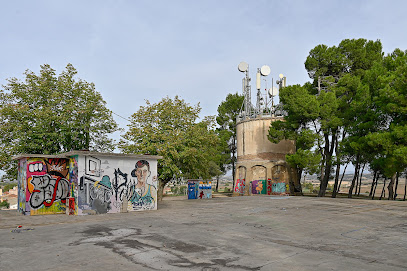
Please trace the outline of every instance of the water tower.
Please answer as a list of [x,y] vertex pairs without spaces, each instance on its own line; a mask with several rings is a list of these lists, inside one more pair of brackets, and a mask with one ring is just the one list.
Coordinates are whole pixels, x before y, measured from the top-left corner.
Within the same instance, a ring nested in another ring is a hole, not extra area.
[[295,171],[286,163],[285,154],[295,153],[295,145],[293,141],[285,140],[277,144],[271,143],[267,137],[270,125],[273,121],[280,120],[284,120],[285,112],[279,109],[280,107],[274,105],[274,98],[278,93],[279,88],[285,87],[286,83],[286,79],[281,73],[277,82],[278,88],[274,87],[272,81],[270,89],[267,89],[267,81],[266,81],[265,96],[261,90],[261,80],[266,78],[271,72],[270,67],[265,65],[258,69],[256,75],[256,80],[257,98],[255,107],[251,101],[251,91],[249,71],[249,66],[246,62],[241,62],[238,67],[239,71],[245,74],[242,83],[244,101],[241,112],[237,120],[237,156],[234,191],[235,196],[241,195],[264,194],[294,194]]

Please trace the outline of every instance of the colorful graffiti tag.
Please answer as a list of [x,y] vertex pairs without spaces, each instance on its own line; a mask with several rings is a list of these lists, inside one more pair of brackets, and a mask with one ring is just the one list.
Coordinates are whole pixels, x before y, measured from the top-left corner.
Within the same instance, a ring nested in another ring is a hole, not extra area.
[[245,179],[237,179],[236,182],[234,189],[235,194],[236,193],[240,193],[238,194],[243,195],[245,190]]
[[68,177],[68,169],[67,165],[70,159],[56,158],[51,159],[31,158],[27,161],[26,169],[27,167],[26,176],[27,180],[26,199],[28,206],[26,206],[26,212],[29,206],[31,214],[48,213],[63,213],[66,209],[66,200],[70,193],[70,185],[67,179]]

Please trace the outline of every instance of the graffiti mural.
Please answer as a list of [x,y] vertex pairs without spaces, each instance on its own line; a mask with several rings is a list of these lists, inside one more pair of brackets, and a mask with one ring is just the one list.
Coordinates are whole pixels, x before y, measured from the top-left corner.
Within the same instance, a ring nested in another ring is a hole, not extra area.
[[69,194],[69,184],[67,180],[61,177],[54,177],[48,174],[40,176],[32,176],[31,183],[33,187],[30,198],[30,207],[36,209],[44,205],[47,207],[51,207],[55,201],[61,201],[65,203],[66,199]]
[[197,199],[198,197],[198,183],[194,181],[188,181],[188,199]]
[[68,159],[58,158],[47,159],[41,158],[30,158],[27,162],[26,169],[27,186],[26,193],[26,211],[30,211],[33,214],[58,213],[64,213],[66,210],[66,200],[69,196],[70,192],[70,185],[67,179],[68,177]]
[[197,180],[188,180],[188,199],[205,199],[212,198],[212,183],[211,181]]
[[[70,215],[113,213],[142,210],[157,210],[157,161],[154,157],[150,161],[134,159],[134,156],[104,154],[94,153],[94,156],[80,153],[84,151],[75,151],[65,154],[53,155],[48,158],[31,156],[18,158],[18,209],[21,213],[33,215],[63,213]],[[206,192],[203,196],[207,197]]]
[[288,172],[286,166],[282,165],[275,165],[272,169],[271,193],[271,194],[276,195],[284,195],[289,193],[288,176]]
[[236,196],[243,196],[245,192],[246,184],[246,167],[242,166],[239,166],[237,169],[236,179],[234,187],[233,194]]
[[237,179],[236,182],[234,189],[234,193],[239,193],[237,194],[243,195],[245,190],[245,179]]
[[289,185],[284,182],[273,182],[272,185],[272,194],[285,194],[288,190],[287,186]]
[[271,195],[272,193],[272,183],[271,179],[268,179],[267,182],[267,195]]
[[266,180],[255,180],[251,182],[251,190],[252,194],[266,194],[267,190],[266,184]]
[[20,161],[19,159],[18,170],[18,211],[21,213],[25,214],[26,208],[26,163],[27,163],[26,159],[21,159]]
[[157,197],[156,184],[157,179],[156,172],[152,173],[150,169],[150,163],[145,160],[138,160],[134,166],[133,162],[126,165],[122,161],[114,160],[101,160],[95,157],[85,157],[85,163],[84,174],[80,177],[79,188],[79,206],[83,214],[95,212],[96,213],[113,213],[131,211],[157,209],[156,201]]
[[211,181],[201,181],[200,180],[198,189],[199,199],[207,199],[212,198],[212,186]]
[[[145,160],[141,160],[136,163],[135,168],[131,171],[131,176],[137,178],[137,184],[131,183],[129,188],[127,190],[127,196],[132,210],[148,210],[156,208],[156,195],[157,193],[155,185],[148,184],[148,180],[151,176],[150,163]],[[153,182],[156,182],[157,178],[155,175],[152,179]]]

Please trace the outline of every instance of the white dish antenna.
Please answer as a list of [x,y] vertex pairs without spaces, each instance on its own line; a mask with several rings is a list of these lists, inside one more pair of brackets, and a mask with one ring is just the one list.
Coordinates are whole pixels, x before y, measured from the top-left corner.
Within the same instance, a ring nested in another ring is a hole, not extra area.
[[279,92],[277,87],[273,86],[273,87],[269,89],[269,95],[272,97],[278,96]]
[[248,68],[248,64],[245,62],[240,62],[238,66],[238,70],[241,72],[246,72]]
[[262,76],[267,76],[269,75],[271,71],[269,66],[265,65],[263,65],[260,70]]

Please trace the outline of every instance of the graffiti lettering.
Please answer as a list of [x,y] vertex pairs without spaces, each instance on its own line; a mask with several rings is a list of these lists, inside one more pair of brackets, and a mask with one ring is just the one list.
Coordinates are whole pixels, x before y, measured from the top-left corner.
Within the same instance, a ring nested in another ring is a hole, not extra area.
[[56,201],[61,201],[65,203],[67,198],[69,194],[69,184],[67,180],[61,177],[54,178],[48,174],[40,176],[33,176],[31,182],[34,187],[30,197],[30,203],[31,207],[35,209],[40,207],[43,205],[49,207]]
[[116,168],[114,172],[115,178],[114,176],[113,188],[115,192],[115,199],[118,200],[123,201],[123,196],[126,194],[127,190],[127,182],[128,182],[127,178],[128,174],[127,173],[123,173],[118,167],[117,171]]

